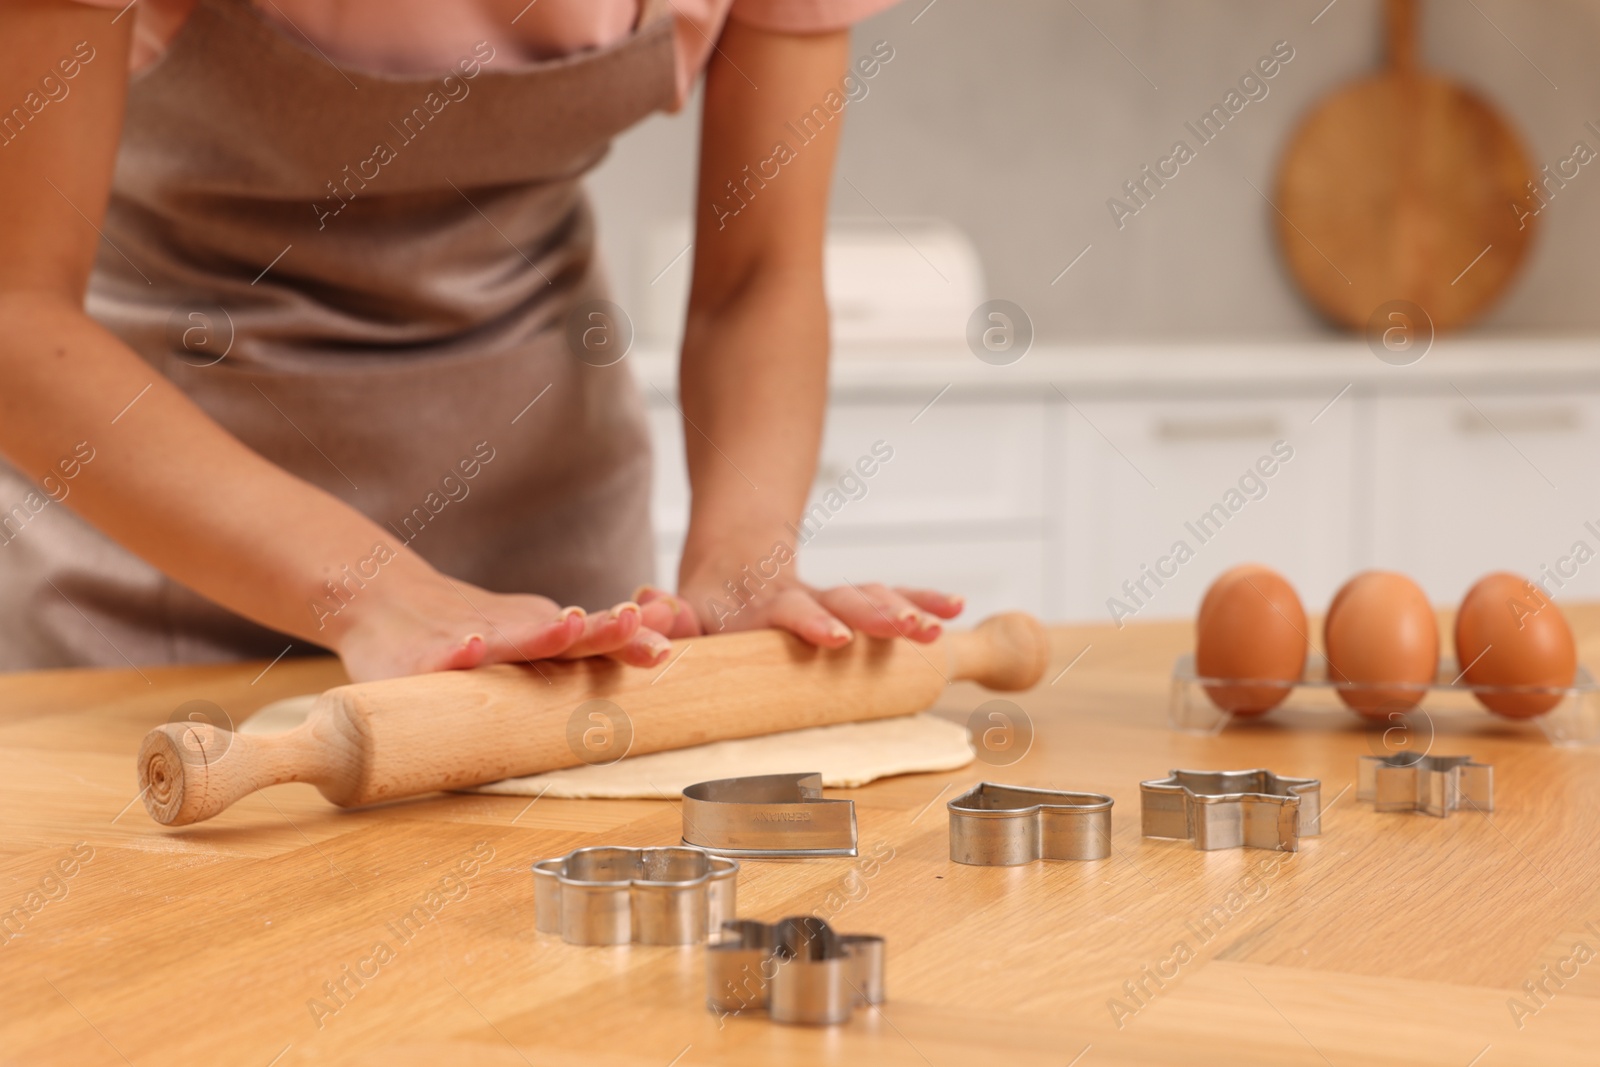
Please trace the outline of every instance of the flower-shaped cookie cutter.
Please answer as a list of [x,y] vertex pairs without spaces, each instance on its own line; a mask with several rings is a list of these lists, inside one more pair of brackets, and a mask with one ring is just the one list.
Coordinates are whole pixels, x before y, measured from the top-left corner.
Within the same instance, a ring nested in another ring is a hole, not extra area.
[[985,866],[1016,866],[1040,860],[1084,861],[1106,858],[1110,853],[1110,815],[1114,799],[1104,794],[1070,792],[984,782],[949,802],[949,856],[954,863]]
[[612,945],[634,943],[653,945],[695,944],[721,934],[723,924],[735,916],[737,861],[711,855],[703,849],[684,846],[641,848],[603,846],[584,848],[533,864],[536,930],[557,935],[575,945]]
[[1486,812],[1493,810],[1493,766],[1474,762],[1470,756],[1438,756],[1397,753],[1387,756],[1362,756],[1358,768],[1357,800],[1372,800],[1376,812],[1405,812],[1418,811],[1441,818],[1463,806]]
[[1173,770],[1168,778],[1141,782],[1141,818],[1144,837],[1192,840],[1198,850],[1248,847],[1298,852],[1300,838],[1320,834],[1320,780],[1287,777],[1262,769],[1230,771]]
[[885,941],[876,935],[838,935],[826,921],[812,916],[795,916],[770,924],[748,920],[725,923],[723,939],[707,948],[707,1007],[715,1013],[737,1014],[749,1010],[765,1010],[772,1021],[785,1024],[828,1025],[848,1022],[856,1006],[881,1004],[885,999],[884,977]]

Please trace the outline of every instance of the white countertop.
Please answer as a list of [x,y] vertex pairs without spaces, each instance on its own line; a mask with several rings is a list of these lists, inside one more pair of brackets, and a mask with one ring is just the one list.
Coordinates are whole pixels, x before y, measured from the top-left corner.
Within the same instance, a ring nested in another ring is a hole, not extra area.
[[[1600,338],[1473,335],[1469,338],[1440,340],[1415,364],[1397,367],[1379,360],[1361,339],[1280,342],[1095,344],[1037,347],[1009,367],[984,364],[964,349],[937,353],[925,347],[835,352],[830,391],[837,397],[898,396],[953,386],[952,396],[976,397],[1014,395],[1053,397],[1059,392],[1071,397],[1242,395],[1333,392],[1348,386],[1383,393],[1433,393],[1480,388],[1501,392],[1600,389]],[[640,345],[630,358],[648,399],[659,404],[658,390],[670,397],[676,394],[677,357],[674,350]]]

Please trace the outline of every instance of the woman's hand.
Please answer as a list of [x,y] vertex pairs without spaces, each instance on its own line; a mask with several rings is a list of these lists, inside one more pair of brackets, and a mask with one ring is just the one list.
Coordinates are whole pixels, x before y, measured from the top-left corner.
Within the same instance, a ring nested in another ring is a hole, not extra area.
[[495,593],[436,574],[405,588],[363,590],[342,613],[331,642],[352,680],[361,681],[508,662],[604,655],[635,666],[650,667],[664,662],[671,650],[664,632],[673,625],[674,608],[663,601],[644,606],[630,601],[593,616],[538,595]]
[[783,629],[812,644],[826,648],[839,648],[849,643],[856,632],[879,638],[901,636],[924,643],[937,639],[942,632],[941,620],[955,618],[965,606],[961,597],[931,590],[887,587],[878,583],[851,584],[821,589],[781,577],[739,600],[732,598],[721,582],[686,580],[677,596],[646,585],[634,597],[644,609],[670,612],[669,620],[658,624],[669,637],[681,637],[765,628]]

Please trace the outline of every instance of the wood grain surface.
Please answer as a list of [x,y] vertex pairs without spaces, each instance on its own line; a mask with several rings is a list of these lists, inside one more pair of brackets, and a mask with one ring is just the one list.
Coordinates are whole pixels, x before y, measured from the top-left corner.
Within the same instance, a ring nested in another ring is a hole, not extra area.
[[[1535,232],[1532,216],[1542,204],[1528,192],[1527,184],[1536,178],[1515,131],[1488,101],[1466,87],[1420,68],[1416,54],[1416,0],[1388,0],[1389,63],[1380,73],[1346,86],[1314,107],[1291,138],[1279,167],[1274,216],[1279,244],[1292,275],[1311,303],[1334,323],[1359,331],[1368,327],[1377,308],[1393,301],[1407,301],[1424,309],[1438,332],[1464,325],[1484,313],[1511,285]],[[1421,330],[1423,324],[1407,322],[1404,328]]]
[[[0,1062],[22,1064],[303,1064],[668,1065],[863,1063],[884,1067],[996,1063],[1088,1067],[1105,1064],[1426,1065],[1593,1064],[1600,1032],[1600,959],[1577,961],[1573,946],[1600,947],[1600,753],[1551,748],[1535,727],[1476,713],[1438,717],[1436,753],[1469,753],[1496,765],[1497,811],[1450,816],[1378,815],[1353,798],[1357,759],[1379,743],[1350,713],[1287,712],[1210,739],[1166,730],[1167,671],[1193,639],[1185,623],[1053,629],[1054,663],[1044,686],[1014,697],[1036,731],[1029,753],[1014,765],[896,778],[844,793],[858,802],[861,859],[748,863],[740,876],[741,913],[764,920],[805,912],[888,938],[888,1002],[833,1030],[777,1027],[761,1019],[718,1019],[703,1008],[703,948],[578,948],[534,932],[530,863],[586,844],[666,844],[680,833],[677,803],[447,795],[352,811],[336,809],[307,785],[281,785],[251,796],[208,823],[175,831],[150,822],[136,798],[132,754],[143,734],[188,700],[211,700],[238,721],[260,704],[341,681],[332,660],[162,670],[46,673],[0,677]],[[1177,767],[1257,767],[1324,780],[1324,833],[1295,854],[1249,851],[1197,852],[1184,843],[1141,839],[1137,783]],[[951,865],[943,801],[980,779],[1109,793],[1117,799],[1111,859],[1002,869]],[[1600,609],[1570,610],[1587,664],[1600,663]],[[960,721],[993,695],[961,684],[946,690],[939,705]]]

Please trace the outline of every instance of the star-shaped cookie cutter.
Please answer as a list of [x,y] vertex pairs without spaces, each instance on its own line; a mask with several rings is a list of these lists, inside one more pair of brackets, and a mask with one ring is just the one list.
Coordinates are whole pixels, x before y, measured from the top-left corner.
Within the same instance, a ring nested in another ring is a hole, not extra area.
[[1069,792],[984,782],[949,802],[949,856],[954,863],[985,866],[1016,866],[1042,860],[1093,860],[1106,858],[1110,852],[1110,815],[1114,800],[1105,794]]
[[1173,770],[1168,778],[1141,782],[1141,830],[1145,837],[1193,841],[1198,850],[1246,847],[1298,852],[1300,839],[1320,834],[1320,780],[1287,777],[1262,769],[1230,771]]
[[1485,812],[1493,810],[1493,766],[1474,762],[1470,756],[1439,756],[1398,753],[1387,756],[1361,756],[1358,770],[1357,800],[1371,800],[1377,812],[1404,812],[1419,811],[1440,818],[1461,807],[1471,807]]

